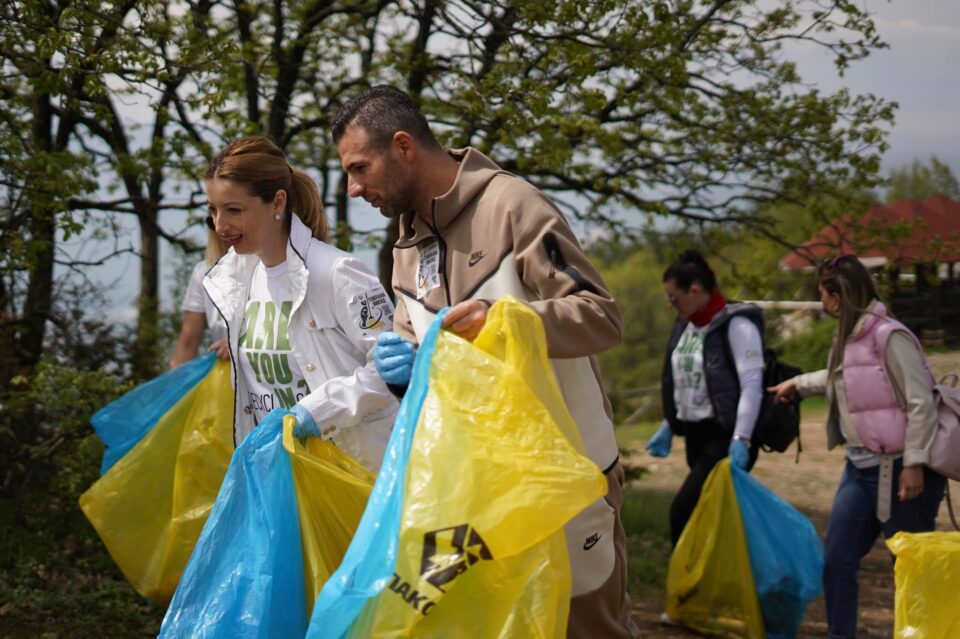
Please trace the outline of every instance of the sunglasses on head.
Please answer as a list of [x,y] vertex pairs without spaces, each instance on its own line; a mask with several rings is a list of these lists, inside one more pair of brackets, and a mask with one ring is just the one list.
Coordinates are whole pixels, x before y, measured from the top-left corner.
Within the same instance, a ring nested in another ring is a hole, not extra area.
[[832,270],[836,268],[842,260],[850,258],[855,258],[855,255],[847,253],[839,255],[833,258],[826,263],[825,268]]
[[206,219],[206,223],[207,227],[211,230],[215,230],[215,224],[213,220],[212,216],[207,216]]

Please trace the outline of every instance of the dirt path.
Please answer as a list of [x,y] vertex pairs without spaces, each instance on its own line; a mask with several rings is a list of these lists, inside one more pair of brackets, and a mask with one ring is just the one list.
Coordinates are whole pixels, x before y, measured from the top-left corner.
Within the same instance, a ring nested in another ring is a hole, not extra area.
[[[830,507],[842,471],[844,459],[842,449],[827,452],[823,413],[804,416],[801,432],[803,447],[799,463],[795,463],[795,448],[783,454],[762,454],[753,471],[754,476],[811,518],[822,538],[825,533]],[[892,637],[893,632],[894,583],[891,554],[879,540],[862,563],[860,573],[859,637],[870,638]],[[645,488],[676,491],[686,473],[682,438],[675,438],[675,447],[668,458],[662,460],[644,456],[638,459],[649,472],[634,482]],[[696,637],[695,633],[661,624],[659,618],[663,608],[663,600],[645,599],[635,602],[635,614],[643,637]],[[798,636],[806,638],[827,636],[826,619],[823,598],[819,597],[811,603]],[[941,507],[937,528],[946,529],[950,527],[945,502]],[[935,370],[946,364],[957,370],[960,356],[954,355],[946,362],[934,362]],[[960,501],[960,485],[952,481],[951,486],[956,501]]]

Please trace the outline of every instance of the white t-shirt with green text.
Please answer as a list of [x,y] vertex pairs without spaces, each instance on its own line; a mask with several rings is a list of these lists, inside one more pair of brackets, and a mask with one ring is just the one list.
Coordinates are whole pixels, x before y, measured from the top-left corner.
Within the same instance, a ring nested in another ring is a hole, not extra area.
[[244,403],[252,407],[257,424],[274,408],[280,407],[289,409],[310,391],[293,355],[289,339],[288,325],[295,295],[288,276],[288,261],[274,267],[265,267],[262,262],[257,264],[252,280],[239,340],[240,370],[245,380],[249,395]]
[[[696,422],[714,417],[714,410],[710,400],[704,372],[704,341],[709,325],[697,328],[691,321],[687,325],[671,355],[674,384],[674,397],[678,420]],[[745,317],[737,316],[730,319],[727,332],[731,353],[734,359],[735,371],[730,371],[733,376],[750,369],[763,368],[763,355],[761,335],[755,324]]]

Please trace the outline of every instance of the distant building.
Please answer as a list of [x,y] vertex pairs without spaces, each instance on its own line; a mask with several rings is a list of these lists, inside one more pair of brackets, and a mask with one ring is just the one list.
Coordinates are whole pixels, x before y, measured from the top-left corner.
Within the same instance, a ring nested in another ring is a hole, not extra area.
[[854,253],[868,268],[884,270],[890,284],[890,306],[896,316],[919,335],[934,343],[945,338],[950,341],[960,341],[960,203],[939,195],[923,201],[904,199],[890,205],[874,204],[860,215],[846,215],[822,228],[808,241],[784,257],[780,262],[782,270],[813,272],[822,261],[843,253]]

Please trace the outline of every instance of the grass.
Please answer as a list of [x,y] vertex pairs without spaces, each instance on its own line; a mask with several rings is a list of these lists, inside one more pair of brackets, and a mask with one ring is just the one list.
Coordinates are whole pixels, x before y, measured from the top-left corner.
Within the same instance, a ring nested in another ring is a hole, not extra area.
[[0,527],[5,533],[0,559],[0,638],[38,637],[44,639],[129,637],[156,636],[164,611],[145,602],[125,580],[74,502],[36,495],[32,499],[22,495],[17,501],[3,500],[0,504]]
[[[627,486],[624,492],[621,517],[627,538],[628,574],[628,591],[633,598],[659,598],[663,595],[671,550],[669,527],[669,507],[674,495],[668,492]],[[615,430],[615,435],[622,454],[621,459],[626,461],[624,467],[628,480],[643,475],[643,467],[629,463],[629,454],[642,452],[644,445],[659,427],[659,422],[643,422],[618,426]]]
[[960,344],[956,343],[946,345],[925,345],[923,349],[926,355],[937,354],[952,354],[958,352],[960,349]]
[[653,491],[629,488],[625,491],[621,514],[622,521],[627,535],[628,576],[628,590],[632,598],[662,597],[665,584],[670,555],[672,550],[670,541],[668,512],[673,495],[662,491]]
[[821,396],[805,398],[801,403],[801,412],[804,418],[811,415],[818,415],[826,412],[825,398]]
[[615,428],[615,436],[619,447],[622,451],[641,450],[647,441],[659,427],[659,422],[641,422],[636,423],[620,425]]

